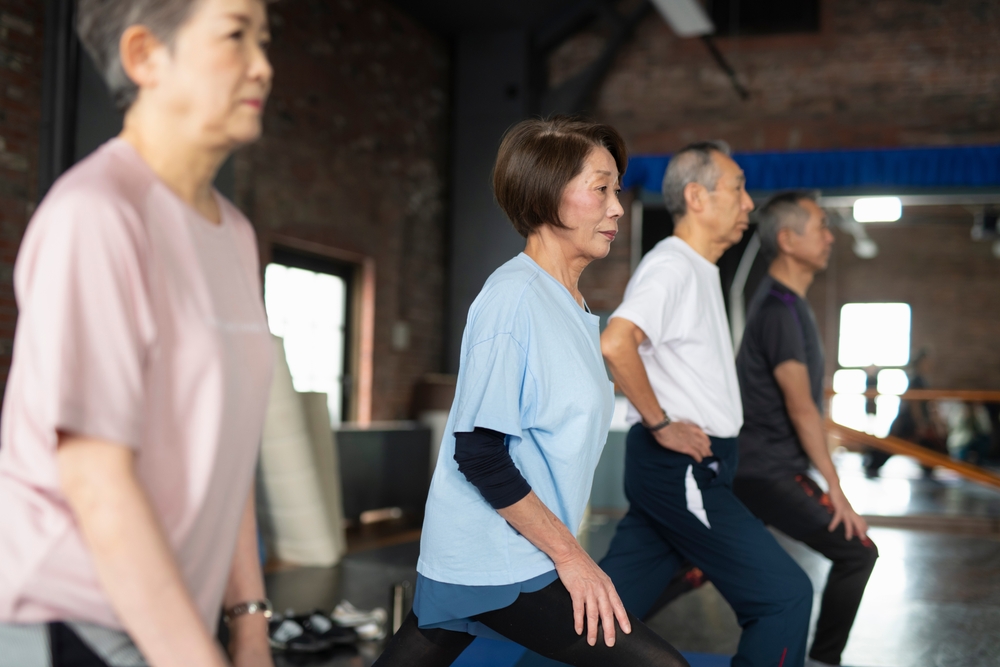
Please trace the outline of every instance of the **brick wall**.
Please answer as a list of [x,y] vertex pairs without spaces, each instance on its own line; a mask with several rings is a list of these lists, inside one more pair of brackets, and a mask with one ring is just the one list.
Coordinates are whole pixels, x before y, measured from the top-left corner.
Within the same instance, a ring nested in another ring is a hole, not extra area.
[[[595,116],[621,130],[633,153],[668,153],[695,139],[722,138],[741,151],[979,144],[1000,143],[1000,4],[983,0],[885,0],[875,3],[858,0],[823,0],[820,34],[720,38],[716,41],[752,95],[742,102],[699,40],[679,40],[659,15],[651,11],[620,55],[596,97]],[[823,325],[831,371],[835,362],[839,306],[848,301],[901,300],[913,305],[913,344],[934,346],[938,360],[933,384],[950,387],[1000,388],[1000,353],[993,338],[1000,325],[1000,261],[991,256],[988,244],[973,244],[968,235],[973,218],[965,210],[912,220],[912,226],[876,226],[869,230],[883,251],[876,260],[858,260],[850,250],[851,242],[839,235],[834,278],[820,278],[810,294]],[[629,224],[623,224],[610,257],[591,266],[580,281],[586,295],[606,310],[619,304],[629,241]],[[599,25],[563,45],[549,60],[553,81],[563,81],[599,53],[604,40]]]
[[[597,114],[623,132],[634,151],[646,153],[669,152],[692,140],[709,136],[725,139],[737,150],[770,150],[847,147],[939,145],[1000,142],[1000,59],[995,48],[1000,38],[1000,4],[987,0],[823,0],[820,34],[717,38],[717,43],[752,95],[742,102],[699,39],[678,39],[658,14],[651,11],[623,51],[601,89],[597,102]],[[568,42],[551,58],[552,78],[562,81],[594,55],[602,42],[596,29]]]
[[[445,45],[382,0],[320,2],[286,0],[271,7],[273,38],[270,54],[276,73],[275,86],[266,111],[264,138],[236,156],[236,200],[262,235],[276,233],[370,256],[376,261],[376,287],[373,419],[394,419],[408,416],[413,385],[424,373],[440,370],[443,358],[443,314],[445,299],[446,244],[445,183],[449,67]],[[410,348],[397,352],[391,345],[391,329],[398,320],[410,324]]]
[[0,4],[0,391],[5,383],[10,362],[16,316],[12,279],[13,266],[22,233],[35,204],[38,179],[38,139],[41,103],[44,4],[35,0],[3,0]]
[[1000,329],[1000,261],[992,255],[990,242],[973,242],[970,238],[972,214],[964,211],[941,210],[937,212],[914,212],[906,225],[868,225],[868,234],[879,245],[879,256],[871,260],[858,259],[851,250],[852,237],[837,232],[837,242],[828,271],[818,277],[809,294],[826,347],[828,378],[836,368],[839,313],[842,304],[856,302],[903,302],[911,305],[911,349],[927,347],[932,351],[933,367],[927,378],[933,388],[981,389],[1000,389],[1000,348],[997,344],[997,333]]

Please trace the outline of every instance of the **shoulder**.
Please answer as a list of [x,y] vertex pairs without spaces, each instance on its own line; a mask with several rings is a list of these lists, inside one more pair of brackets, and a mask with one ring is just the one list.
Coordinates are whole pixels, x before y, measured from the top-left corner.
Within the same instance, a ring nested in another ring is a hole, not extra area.
[[772,291],[764,295],[758,307],[748,320],[748,327],[753,325],[762,326],[770,322],[782,322],[787,321],[794,322],[795,318],[795,305],[793,300],[789,300],[783,299],[778,295]]
[[658,244],[644,256],[636,270],[633,278],[635,283],[654,281],[661,284],[686,284],[695,279],[695,267],[690,258],[672,243],[669,238]]
[[772,344],[792,338],[800,341],[802,337],[802,319],[796,311],[796,305],[794,299],[784,299],[779,295],[772,292],[764,297],[756,311],[752,313],[747,322],[746,331],[749,335],[749,339],[759,345]]
[[217,200],[220,206],[222,216],[227,222],[231,224],[234,231],[242,244],[247,245],[255,252],[257,247],[257,236],[252,224],[239,208],[226,197],[216,191]]
[[72,234],[84,226],[88,234],[113,234],[117,232],[140,233],[140,212],[144,207],[150,190],[155,181],[150,170],[136,167],[135,161],[141,160],[118,142],[113,141],[105,144],[58,179],[42,202],[32,220],[32,227],[59,228],[61,232]]
[[510,260],[500,267],[489,277],[469,310],[467,328],[472,345],[500,334],[512,334],[516,338],[522,336],[527,322],[526,311],[531,308],[535,295],[532,287],[539,278],[538,270],[519,256]]
[[114,140],[105,144],[58,179],[41,203],[28,225],[18,253],[18,261],[22,275],[40,254],[56,258],[63,262],[98,262],[113,258],[139,260],[149,252],[149,239],[142,212],[146,207],[155,178],[129,147]]

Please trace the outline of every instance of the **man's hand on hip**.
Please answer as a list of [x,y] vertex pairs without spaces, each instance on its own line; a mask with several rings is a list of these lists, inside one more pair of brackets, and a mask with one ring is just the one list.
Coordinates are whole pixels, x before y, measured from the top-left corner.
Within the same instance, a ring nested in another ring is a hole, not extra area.
[[669,450],[688,455],[700,463],[703,459],[713,455],[709,438],[700,427],[685,422],[673,422],[667,426],[651,433],[661,446]]

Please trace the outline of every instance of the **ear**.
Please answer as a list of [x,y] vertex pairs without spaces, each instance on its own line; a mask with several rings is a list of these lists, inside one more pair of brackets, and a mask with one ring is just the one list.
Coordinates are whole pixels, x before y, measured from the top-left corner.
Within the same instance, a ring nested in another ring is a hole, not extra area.
[[685,185],[683,192],[687,211],[703,212],[706,204],[705,199],[706,190],[704,186],[696,182],[692,182]]
[[789,227],[786,227],[779,230],[776,238],[778,247],[781,253],[788,254],[794,250],[794,245],[791,237],[796,234],[793,229]]
[[119,45],[119,55],[123,69],[128,77],[141,89],[155,86],[159,78],[159,66],[165,47],[145,25],[131,25],[122,35]]

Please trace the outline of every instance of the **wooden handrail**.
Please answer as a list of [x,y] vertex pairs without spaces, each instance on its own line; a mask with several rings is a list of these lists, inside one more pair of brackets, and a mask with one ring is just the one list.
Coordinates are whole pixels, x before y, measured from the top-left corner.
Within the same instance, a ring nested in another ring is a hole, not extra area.
[[888,453],[909,456],[928,466],[941,466],[952,470],[973,481],[1000,489],[1000,476],[990,471],[952,458],[946,455],[928,449],[911,442],[892,436],[881,438],[826,420],[827,431],[842,438],[878,449]]
[[[902,400],[934,400],[951,399],[975,402],[1000,403],[1000,390],[969,390],[947,389],[911,389],[898,397]],[[875,390],[870,390],[861,395],[871,398],[881,395]],[[829,388],[826,392],[827,399],[836,394]]]

